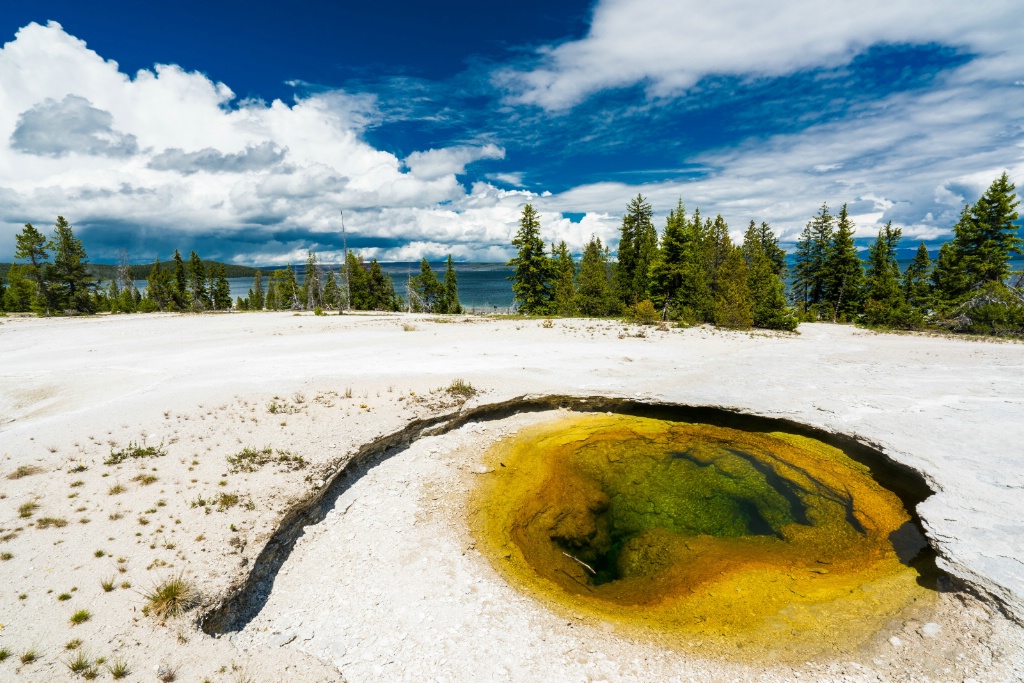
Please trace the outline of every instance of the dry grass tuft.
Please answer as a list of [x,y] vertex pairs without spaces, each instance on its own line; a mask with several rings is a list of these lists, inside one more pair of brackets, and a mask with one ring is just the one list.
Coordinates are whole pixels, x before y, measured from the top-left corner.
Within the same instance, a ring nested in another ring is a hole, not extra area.
[[44,472],[44,468],[34,465],[21,465],[13,472],[8,475],[6,479],[15,480]]
[[192,583],[181,575],[177,575],[159,584],[143,596],[147,602],[143,612],[161,619],[178,616],[197,604],[199,596]]

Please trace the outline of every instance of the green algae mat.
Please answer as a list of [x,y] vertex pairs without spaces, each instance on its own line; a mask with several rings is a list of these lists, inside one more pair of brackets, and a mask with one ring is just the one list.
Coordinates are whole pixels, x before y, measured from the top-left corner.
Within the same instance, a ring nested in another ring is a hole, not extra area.
[[917,571],[899,560],[889,536],[911,519],[898,497],[871,478],[868,469],[835,448],[806,437],[778,432],[766,433],[621,415],[577,415],[526,429],[494,446],[485,457],[493,469],[473,493],[470,521],[482,551],[512,584],[566,615],[612,623],[625,634],[697,649],[703,654],[785,659],[848,651],[868,641],[893,618],[931,604],[934,594],[923,586]]

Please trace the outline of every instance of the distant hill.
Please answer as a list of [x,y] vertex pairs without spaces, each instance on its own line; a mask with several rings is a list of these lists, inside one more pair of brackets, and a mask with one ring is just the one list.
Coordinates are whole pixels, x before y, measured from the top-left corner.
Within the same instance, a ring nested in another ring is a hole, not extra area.
[[[105,264],[88,264],[89,271],[100,280],[111,280],[116,276],[117,266]],[[228,278],[243,277],[252,277],[257,268],[232,264],[223,264]],[[140,280],[146,280],[153,266],[152,262],[147,264],[135,264],[131,265],[133,279]],[[0,263],[0,276],[6,283],[7,273],[12,263]],[[174,261],[165,261],[160,263],[161,268],[166,268],[173,271]],[[204,264],[219,263],[214,261],[204,261]]]

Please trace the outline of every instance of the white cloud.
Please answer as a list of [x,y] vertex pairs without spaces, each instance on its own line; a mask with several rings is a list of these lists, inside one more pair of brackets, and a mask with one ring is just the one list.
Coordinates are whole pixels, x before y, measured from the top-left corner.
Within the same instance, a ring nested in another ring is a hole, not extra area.
[[[525,70],[505,69],[496,73],[496,83],[508,89],[512,102],[538,105],[547,109],[565,109],[602,90],[645,84],[652,97],[676,96],[709,75],[749,77],[780,76],[807,69],[842,65],[869,46],[881,43],[938,43],[961,47],[992,58],[1008,51],[1021,56],[1020,28],[1024,15],[1017,0],[992,0],[967,6],[960,0],[833,0],[735,0],[714,3],[703,0],[601,0],[594,9],[590,28],[585,38],[538,50],[537,63]],[[991,77],[1006,67],[1006,62],[979,61],[975,68]],[[1019,70],[1006,74],[1019,77]]]
[[[231,240],[276,239],[275,234],[314,230],[331,239],[338,230],[337,211],[343,206],[353,218],[351,227],[368,236],[393,234],[387,212],[404,212],[412,239],[421,234],[427,241],[469,245],[494,231],[469,219],[437,220],[471,199],[456,177],[473,161],[504,158],[504,150],[492,144],[435,149],[411,154],[405,161],[369,145],[361,134],[380,120],[374,95],[335,91],[319,93],[292,103],[237,100],[228,86],[170,64],[127,75],[54,23],[26,25],[0,52],[0,254],[13,251],[13,235],[26,220],[46,225],[60,212],[88,235],[88,226],[120,222],[142,226],[136,232],[177,234],[183,246],[214,232],[222,239]],[[287,257],[299,246],[286,241],[276,243],[278,254]]]

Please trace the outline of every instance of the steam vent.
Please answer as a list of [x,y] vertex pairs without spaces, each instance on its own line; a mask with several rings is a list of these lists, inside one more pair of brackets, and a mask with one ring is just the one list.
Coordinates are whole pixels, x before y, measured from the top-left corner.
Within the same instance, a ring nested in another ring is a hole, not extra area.
[[715,654],[787,659],[858,647],[900,614],[932,604],[933,595],[919,551],[926,546],[898,496],[873,479],[868,469],[833,447],[807,437],[778,432],[767,433],[630,416],[601,414],[578,416],[534,427],[496,445],[487,456],[493,470],[475,492],[472,523],[481,548],[507,580],[569,617],[601,620],[626,633]]

